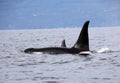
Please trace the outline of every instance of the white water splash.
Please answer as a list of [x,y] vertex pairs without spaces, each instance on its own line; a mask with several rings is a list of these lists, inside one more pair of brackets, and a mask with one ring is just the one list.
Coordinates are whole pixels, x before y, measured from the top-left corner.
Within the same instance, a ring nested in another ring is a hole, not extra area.
[[99,53],[107,53],[112,51],[108,48],[106,47],[105,47],[102,48],[97,51]]

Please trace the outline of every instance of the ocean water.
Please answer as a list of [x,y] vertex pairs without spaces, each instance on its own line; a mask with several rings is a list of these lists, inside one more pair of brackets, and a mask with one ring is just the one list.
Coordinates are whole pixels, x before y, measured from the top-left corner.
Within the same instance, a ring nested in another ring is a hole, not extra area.
[[111,27],[109,28],[89,28],[90,49],[93,51],[97,51],[102,48],[108,48],[112,51],[114,51],[115,52],[99,53],[93,53],[93,54],[86,57],[85,56],[68,54],[53,55],[45,54],[39,54],[41,55],[35,54],[27,54],[22,51],[25,49],[31,47],[39,48],[42,47],[56,46],[56,47],[61,45],[61,42],[64,38],[66,41],[67,47],[72,47],[76,41],[81,29],[82,28],[75,28],[47,29],[43,29],[23,30],[0,30],[0,83],[119,83],[120,81],[120,27]]

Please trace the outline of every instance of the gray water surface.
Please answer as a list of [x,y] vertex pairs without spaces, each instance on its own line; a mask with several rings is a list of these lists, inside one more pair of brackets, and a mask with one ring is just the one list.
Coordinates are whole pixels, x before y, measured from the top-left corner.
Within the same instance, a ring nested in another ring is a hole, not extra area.
[[[1,30],[0,33],[0,83],[119,83],[120,81],[120,52],[102,53],[100,54],[96,53],[86,57],[79,55],[64,54],[58,55],[40,54],[42,55],[34,54],[24,54],[23,50],[30,47],[37,47],[35,48],[54,46],[60,46],[62,39],[66,39],[67,46],[70,47],[75,43],[79,34],[80,28],[75,28],[71,29],[67,28],[68,29],[56,29],[26,30]],[[120,51],[120,37],[119,39],[120,31],[120,27],[113,27],[111,28],[91,28],[89,29],[90,41],[90,49],[96,51],[100,49],[100,48],[107,47],[113,51]]]

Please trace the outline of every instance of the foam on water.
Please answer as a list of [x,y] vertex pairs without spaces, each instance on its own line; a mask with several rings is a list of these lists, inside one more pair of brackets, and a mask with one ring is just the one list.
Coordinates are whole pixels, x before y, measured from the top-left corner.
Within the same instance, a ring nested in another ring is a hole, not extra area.
[[97,51],[99,53],[107,53],[112,51],[108,48],[106,47],[105,47],[102,48]]

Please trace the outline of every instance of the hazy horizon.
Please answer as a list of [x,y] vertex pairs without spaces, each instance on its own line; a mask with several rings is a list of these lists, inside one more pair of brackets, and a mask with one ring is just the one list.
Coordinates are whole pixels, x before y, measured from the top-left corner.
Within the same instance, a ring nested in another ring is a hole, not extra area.
[[118,0],[105,0],[107,1],[101,0],[91,0],[93,1],[87,0],[50,0],[52,1],[46,0],[34,0],[36,1],[30,0],[10,0],[12,1],[4,0],[0,0],[0,29],[34,29],[49,28],[53,28],[76,27],[81,27],[85,21],[89,20],[91,21],[90,24],[91,27],[107,27],[120,26],[120,5],[119,7],[120,1]]

